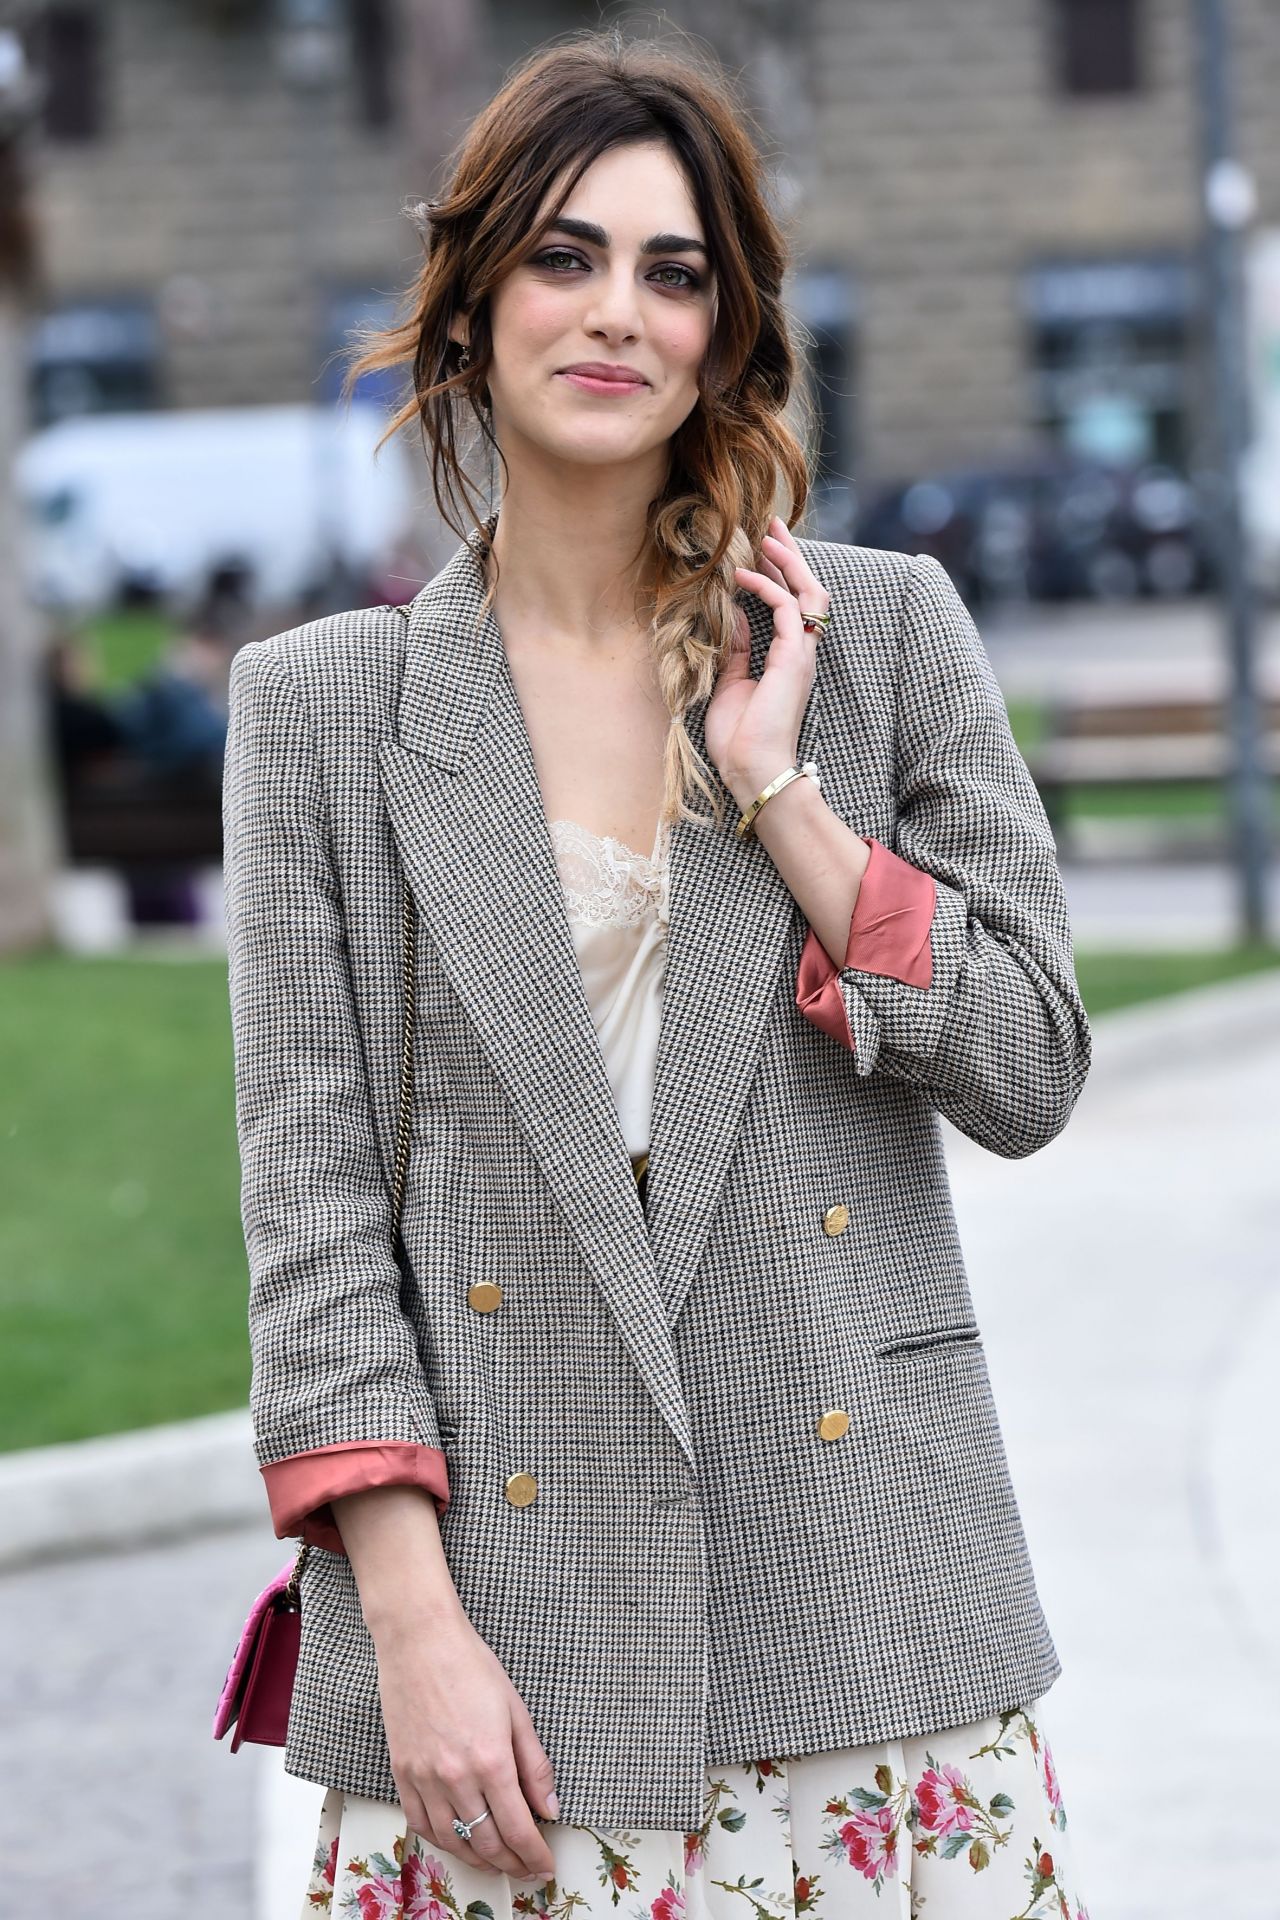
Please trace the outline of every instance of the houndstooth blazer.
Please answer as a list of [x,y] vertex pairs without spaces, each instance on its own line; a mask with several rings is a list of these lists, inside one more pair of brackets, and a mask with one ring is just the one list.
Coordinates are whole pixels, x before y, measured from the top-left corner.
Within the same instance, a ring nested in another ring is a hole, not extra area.
[[[1030,1155],[1064,1128],[1087,1074],[1091,1050],[1053,838],[973,620],[935,560],[806,539],[799,544],[832,603],[799,742],[836,814],[936,881],[927,987],[846,965],[838,980],[853,1051],[799,1013],[793,987],[808,925],[761,842],[701,817],[672,828],[666,974],[643,1210],[582,983],[526,729],[471,537],[410,604],[329,615],[241,649],[233,665],[224,793],[225,868],[256,1455],[262,1467],[314,1449],[373,1439],[444,1449],[450,1493],[440,1533],[462,1604],[525,1700],[555,1769],[564,1821],[695,1830],[707,1763],[791,1756],[956,1724],[1037,1697],[1062,1670],[1033,1581],[953,1214],[938,1114],[1000,1156]],[[313,1550],[303,1576],[303,1634],[284,1765],[311,1780],[394,1801],[373,1646],[347,1558]],[[418,909],[416,1079],[401,1257],[392,1254],[391,1199],[400,1043],[402,872]],[[772,615],[748,595],[753,674],[762,671]],[[502,1288],[497,1311],[473,1311],[468,1292],[480,1279]],[[537,1497],[515,1506],[509,1476],[531,1475]],[[703,702],[688,723],[703,752]]]

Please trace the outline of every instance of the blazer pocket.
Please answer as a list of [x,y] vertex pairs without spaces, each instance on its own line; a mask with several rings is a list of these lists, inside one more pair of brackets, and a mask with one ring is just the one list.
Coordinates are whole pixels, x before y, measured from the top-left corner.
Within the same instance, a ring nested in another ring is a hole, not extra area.
[[981,1330],[975,1322],[964,1322],[927,1330],[916,1334],[902,1336],[881,1344],[875,1350],[877,1358],[890,1361],[971,1346],[981,1341]]

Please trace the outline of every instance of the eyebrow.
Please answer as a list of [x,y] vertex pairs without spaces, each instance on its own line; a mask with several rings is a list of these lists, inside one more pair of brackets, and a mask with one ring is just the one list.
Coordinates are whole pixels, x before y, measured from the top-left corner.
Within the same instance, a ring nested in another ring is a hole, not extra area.
[[[545,233],[560,232],[580,239],[604,249],[610,245],[609,235],[600,225],[577,218],[562,216],[552,221],[544,230]],[[641,243],[640,252],[646,255],[664,252],[697,252],[709,259],[708,251],[704,244],[696,238],[670,233],[657,233]]]

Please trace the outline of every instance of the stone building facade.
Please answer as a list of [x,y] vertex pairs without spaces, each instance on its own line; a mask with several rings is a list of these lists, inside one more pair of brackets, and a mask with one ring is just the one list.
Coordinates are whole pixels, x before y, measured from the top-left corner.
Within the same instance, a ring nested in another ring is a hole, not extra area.
[[[797,247],[793,298],[819,370],[833,529],[847,497],[883,479],[1021,451],[1042,440],[1195,466],[1202,441],[1199,166],[1193,9],[1183,0],[775,0],[669,8],[741,74],[777,144],[780,199]],[[354,318],[387,311],[421,254],[400,202],[432,192],[436,168],[507,64],[544,37],[597,19],[596,10],[555,0],[236,0],[14,0],[49,89],[33,170],[47,266],[46,310],[32,331],[32,393],[37,419],[99,405],[197,406],[285,399],[336,390],[334,352]],[[1274,0],[1230,0],[1241,154],[1258,184],[1258,225],[1280,223],[1280,18]],[[329,14],[340,34],[332,74],[307,63],[306,19]]]

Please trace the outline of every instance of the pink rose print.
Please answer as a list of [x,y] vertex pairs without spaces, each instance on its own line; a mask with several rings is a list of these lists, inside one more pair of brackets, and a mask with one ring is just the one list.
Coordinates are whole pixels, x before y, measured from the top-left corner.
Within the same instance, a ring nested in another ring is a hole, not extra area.
[[402,1905],[402,1877],[398,1874],[393,1877],[378,1875],[359,1888],[356,1902],[360,1920],[400,1920]]
[[687,1877],[702,1871],[705,1864],[705,1857],[703,1849],[703,1836],[699,1831],[684,1835],[684,1870]]
[[661,1891],[653,1902],[651,1909],[651,1920],[683,1920],[686,1912],[684,1896],[677,1888],[666,1888]]
[[423,1857],[411,1851],[404,1863],[402,1874],[403,1890],[403,1920],[448,1920],[451,1908],[441,1896],[447,1894],[447,1876],[442,1861],[432,1856]]
[[1043,1768],[1045,1792],[1055,1820],[1055,1824],[1062,1825],[1062,1803],[1059,1782],[1049,1743],[1046,1738],[1043,1742]]
[[940,1770],[933,1767],[927,1769],[915,1789],[915,1796],[924,1828],[945,1836],[958,1829],[969,1830],[973,1823],[972,1811],[960,1798],[967,1790],[964,1772],[949,1764],[944,1764]]
[[886,1879],[897,1877],[897,1833],[893,1808],[887,1803],[880,1807],[858,1811],[842,1824],[838,1831],[847,1852],[849,1862],[868,1879],[875,1879],[882,1873]]
[[326,1862],[322,1871],[323,1881],[332,1887],[336,1884],[336,1868],[339,1840],[339,1835],[335,1833],[330,1846]]

